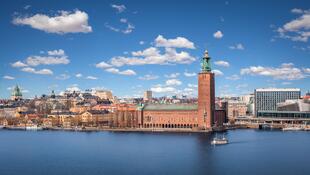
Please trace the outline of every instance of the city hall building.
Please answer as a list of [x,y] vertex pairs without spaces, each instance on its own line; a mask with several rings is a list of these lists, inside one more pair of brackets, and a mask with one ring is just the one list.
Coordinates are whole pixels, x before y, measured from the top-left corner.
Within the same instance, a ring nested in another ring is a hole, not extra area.
[[201,71],[198,75],[198,104],[145,104],[138,108],[139,113],[138,118],[138,127],[143,128],[180,128],[203,129],[211,129],[214,123],[215,111],[215,90],[214,73],[211,72],[210,58],[207,51],[205,51],[205,55],[202,59],[202,67]]

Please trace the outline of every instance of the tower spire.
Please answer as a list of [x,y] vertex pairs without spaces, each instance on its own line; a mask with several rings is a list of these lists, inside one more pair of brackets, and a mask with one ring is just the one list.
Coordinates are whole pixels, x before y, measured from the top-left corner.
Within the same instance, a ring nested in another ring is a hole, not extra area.
[[204,55],[204,57],[202,59],[202,72],[211,72],[211,65],[210,61],[211,57],[210,58],[207,50],[205,50]]

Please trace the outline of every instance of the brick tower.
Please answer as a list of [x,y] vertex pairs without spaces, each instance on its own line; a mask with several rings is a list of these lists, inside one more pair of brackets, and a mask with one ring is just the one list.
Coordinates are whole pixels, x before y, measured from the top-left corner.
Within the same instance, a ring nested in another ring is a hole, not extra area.
[[215,107],[215,88],[214,77],[214,73],[211,72],[211,68],[210,59],[211,59],[208,54],[208,51],[205,51],[205,55],[202,59],[202,69],[198,76],[198,119],[199,127],[202,129],[211,129],[213,123]]

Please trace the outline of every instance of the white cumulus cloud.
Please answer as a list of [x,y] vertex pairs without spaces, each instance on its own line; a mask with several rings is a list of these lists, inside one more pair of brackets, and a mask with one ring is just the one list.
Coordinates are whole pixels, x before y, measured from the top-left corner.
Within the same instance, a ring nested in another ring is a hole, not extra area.
[[229,62],[220,60],[221,61],[215,61],[214,64],[219,66],[228,67],[230,66]]
[[138,78],[141,80],[154,80],[159,78],[159,76],[150,74],[145,74],[147,75],[141,76]]
[[296,41],[307,42],[309,37],[310,37],[310,12],[309,10],[295,9],[297,8],[293,9],[290,11],[296,14],[300,14],[301,16],[286,23],[281,27],[278,28],[277,31],[279,35],[280,38],[291,39],[289,40]]
[[279,67],[273,67],[253,66],[249,66],[251,67],[241,69],[240,73],[242,74],[240,75],[254,75],[252,76],[258,75],[262,76],[271,77],[275,79],[290,80],[296,80],[305,78],[305,76],[301,69],[294,67],[295,66],[291,63],[284,63]]
[[15,68],[22,67],[27,67],[28,65],[20,61],[18,61],[16,62],[11,64],[12,67],[17,67]]
[[28,67],[24,67],[26,68],[22,68],[21,71],[35,74],[47,75],[51,75],[54,73],[49,69],[45,69],[35,70],[34,68]]
[[225,74],[219,70],[215,70],[217,69],[211,71],[216,75],[214,76],[221,76]]
[[219,30],[213,34],[214,38],[219,39],[220,39],[225,35],[220,31]]
[[121,67],[119,66],[130,65],[139,65],[154,64],[158,64],[162,65],[167,64],[187,64],[192,63],[196,59],[187,52],[183,52],[185,51],[178,52],[173,48],[165,48],[165,52],[162,54],[158,49],[154,47],[150,47],[142,51],[132,52],[132,57],[127,57],[121,56],[113,57],[110,62],[114,66]]
[[12,67],[17,67],[15,68],[22,67],[33,66],[46,65],[50,65],[65,64],[69,64],[70,62],[67,55],[65,54],[64,50],[61,49],[57,50],[47,51],[47,55],[41,56],[43,55],[35,55],[27,57],[25,61],[24,62],[20,61],[14,62],[16,63],[11,64]]
[[4,78],[2,79],[13,80],[16,78],[11,76],[6,75],[2,77]]
[[15,17],[13,20],[13,24],[18,25],[28,25],[35,29],[41,30],[50,33],[64,34],[67,33],[85,33],[92,32],[92,27],[88,25],[88,14],[85,12],[78,10],[77,10],[73,12],[67,11],[61,11],[57,14],[54,16],[49,16],[42,14],[37,14],[33,16],[27,17],[28,16],[22,17]]
[[156,93],[169,93],[174,92],[177,90],[173,87],[164,87],[159,86],[155,87],[152,87],[151,90],[152,91]]
[[197,75],[195,72],[191,72],[193,73],[185,71],[184,74],[184,76],[188,77],[192,77]]
[[190,41],[186,38],[182,37],[178,37],[174,39],[167,39],[162,36],[163,35],[158,35],[156,39],[155,40],[155,45],[158,47],[167,47],[178,48],[182,48],[195,49],[194,43]]
[[130,76],[131,75],[136,75],[136,72],[132,70],[128,69],[123,71],[118,70],[120,69],[114,68],[107,68],[109,69],[105,69],[105,71],[115,74],[126,75]]
[[77,78],[81,78],[83,75],[80,73],[79,73],[75,75]]
[[97,80],[98,78],[94,76],[87,76],[86,79],[93,80]]
[[182,84],[182,82],[180,80],[176,79],[170,79],[166,81],[166,85],[169,86],[178,86]]

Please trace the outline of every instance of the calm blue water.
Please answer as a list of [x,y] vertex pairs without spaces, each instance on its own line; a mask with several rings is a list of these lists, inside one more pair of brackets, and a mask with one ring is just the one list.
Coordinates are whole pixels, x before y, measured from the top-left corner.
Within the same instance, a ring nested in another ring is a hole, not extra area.
[[217,175],[272,175],[276,174],[287,175],[310,175],[310,169],[309,162],[310,154],[310,132],[293,132],[271,131],[247,130],[236,130],[227,132],[226,135],[231,143],[227,145],[217,146],[211,146],[210,141],[214,135],[208,134],[153,133],[93,132],[88,133],[82,132],[40,131],[35,132],[29,131],[14,131],[0,130],[0,175],[14,175],[27,174],[32,175],[69,174],[80,175],[85,174],[94,175],[131,174],[135,175],[146,174],[184,174],[188,175],[192,174]]

